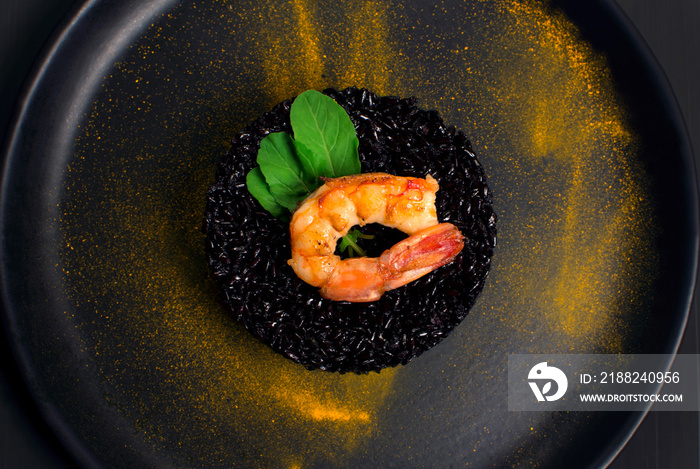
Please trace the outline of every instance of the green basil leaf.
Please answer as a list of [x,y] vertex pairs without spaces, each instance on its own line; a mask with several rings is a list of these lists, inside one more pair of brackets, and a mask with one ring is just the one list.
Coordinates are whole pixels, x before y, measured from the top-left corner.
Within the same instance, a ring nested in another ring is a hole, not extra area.
[[263,208],[272,214],[275,218],[281,218],[286,214],[286,209],[277,203],[275,199],[270,192],[270,189],[259,167],[256,167],[247,174],[246,178],[246,182],[248,190],[258,201]]
[[291,211],[295,209],[297,204],[307,196],[315,187],[315,178],[305,172],[296,156],[292,139],[288,133],[278,132],[267,135],[262,141],[258,152],[257,161],[273,196],[278,204],[283,206]]
[[359,141],[353,124],[345,110],[331,98],[315,90],[310,90],[298,95],[291,106],[290,117],[294,139],[309,150],[308,157],[299,159],[308,174],[314,174],[327,177],[337,177],[360,173],[361,169],[358,153]]
[[318,186],[320,186],[321,182],[319,178],[325,175],[320,167],[316,166],[316,161],[317,159],[314,153],[302,143],[295,139],[293,139],[293,144],[299,161],[304,171],[312,177],[316,181]]
[[358,150],[359,143],[354,126],[344,109],[331,98],[316,91],[310,90],[298,96],[292,104],[290,118],[295,138],[288,134],[281,132],[270,134],[261,141],[257,159],[259,167],[249,173],[247,177],[247,185],[249,190],[262,206],[277,218],[281,218],[286,214],[285,209],[291,211],[314,190],[322,184],[321,177],[338,177],[361,172]]

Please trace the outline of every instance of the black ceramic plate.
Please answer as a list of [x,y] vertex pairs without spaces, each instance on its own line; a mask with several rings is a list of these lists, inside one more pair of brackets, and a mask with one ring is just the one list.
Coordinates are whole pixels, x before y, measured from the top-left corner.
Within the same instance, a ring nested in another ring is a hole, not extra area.
[[[2,192],[2,264],[4,319],[28,385],[45,417],[75,458],[88,467],[408,467],[601,466],[613,457],[641,419],[641,413],[520,413],[507,411],[506,365],[508,353],[674,353],[687,315],[697,256],[696,191],[689,147],[672,95],[649,54],[608,2],[450,1],[434,5],[408,1],[223,1],[215,2],[90,2],[66,25],[31,82],[6,155]],[[223,311],[208,273],[200,230],[205,193],[214,176],[214,166],[234,133],[274,104],[309,88],[366,86],[381,94],[417,96],[422,107],[435,109],[470,138],[489,177],[499,215],[499,243],[488,283],[469,316],[444,342],[406,366],[362,376],[308,371],[259,344]]]

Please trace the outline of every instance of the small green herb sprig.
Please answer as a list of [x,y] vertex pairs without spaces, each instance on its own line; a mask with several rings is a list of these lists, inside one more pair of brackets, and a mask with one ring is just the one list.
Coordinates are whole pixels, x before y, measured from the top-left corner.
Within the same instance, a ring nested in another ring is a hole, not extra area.
[[340,241],[340,248],[341,252],[345,252],[350,257],[357,257],[355,256],[365,257],[366,253],[357,243],[357,239],[366,239],[370,240],[374,238],[374,235],[363,234],[358,229],[351,229]]
[[[290,118],[293,135],[283,132],[270,133],[261,142],[257,157],[258,166],[249,172],[246,179],[248,190],[268,212],[277,218],[286,219],[301,201],[322,184],[321,176],[332,178],[361,173],[358,151],[359,142],[353,124],[345,110],[331,98],[315,90],[309,90],[297,96],[291,106]],[[341,241],[340,250],[347,250],[350,256],[356,255],[365,256],[364,251],[356,244],[357,238],[368,238],[357,230],[351,230]]]

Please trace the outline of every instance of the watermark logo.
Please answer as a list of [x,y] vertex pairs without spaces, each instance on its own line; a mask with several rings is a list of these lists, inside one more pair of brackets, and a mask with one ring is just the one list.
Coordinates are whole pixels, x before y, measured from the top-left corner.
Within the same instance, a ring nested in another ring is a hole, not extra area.
[[[530,369],[528,376],[529,384],[538,401],[540,402],[547,401],[555,401],[561,398],[566,392],[568,385],[568,381],[566,375],[560,369],[553,366],[548,366],[546,361],[537,364]],[[552,389],[552,383],[556,383],[556,389],[554,393],[551,393]],[[539,387],[538,381],[543,382],[542,388]]]
[[508,411],[535,411],[539,412],[572,411],[690,411],[697,412],[700,408],[700,354],[508,354]]

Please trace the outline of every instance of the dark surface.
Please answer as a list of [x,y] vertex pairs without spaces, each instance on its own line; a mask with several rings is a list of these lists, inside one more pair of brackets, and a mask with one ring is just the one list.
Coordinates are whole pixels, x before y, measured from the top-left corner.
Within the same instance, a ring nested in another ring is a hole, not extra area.
[[[696,148],[700,145],[700,93],[696,85],[700,78],[700,66],[695,59],[700,46],[700,4],[694,0],[653,1],[625,0],[619,2],[640,30],[668,75],[677,97]],[[39,419],[19,379],[4,341],[0,350],[2,357],[0,380],[0,468],[31,467],[71,467],[71,461]],[[0,124],[4,127],[10,115],[13,101],[36,56],[54,27],[73,6],[69,1],[10,0],[1,3],[0,28],[1,37],[0,58],[4,70],[12,70],[11,75],[2,74],[0,83],[3,101],[0,117]],[[689,468],[698,467],[698,413],[649,413],[625,448],[610,467],[617,468],[657,468],[668,467]],[[698,353],[697,303],[695,302],[690,320],[680,349],[681,353]]]
[[[34,61],[53,36],[53,31],[78,8],[80,2],[66,1],[11,0],[0,2],[0,61],[3,71],[0,75],[0,128],[3,132],[3,149],[5,144],[5,130],[11,117],[17,109],[19,96],[26,80],[32,73]],[[35,404],[29,397],[12,357],[4,333],[0,338],[0,467],[4,469],[25,468],[67,468],[76,466],[67,451],[62,447],[49,428],[41,419]]]
[[[618,0],[620,5],[642,35],[664,70],[672,86],[685,120],[695,151],[696,166],[698,161],[700,144],[700,89],[696,86],[700,79],[700,63],[696,60],[700,49],[700,2],[689,0],[660,1],[656,0]],[[615,461],[609,466],[613,469],[652,468],[700,468],[700,418],[698,412],[650,412]],[[699,354],[698,300],[696,295],[684,336],[679,349],[680,353]]]

